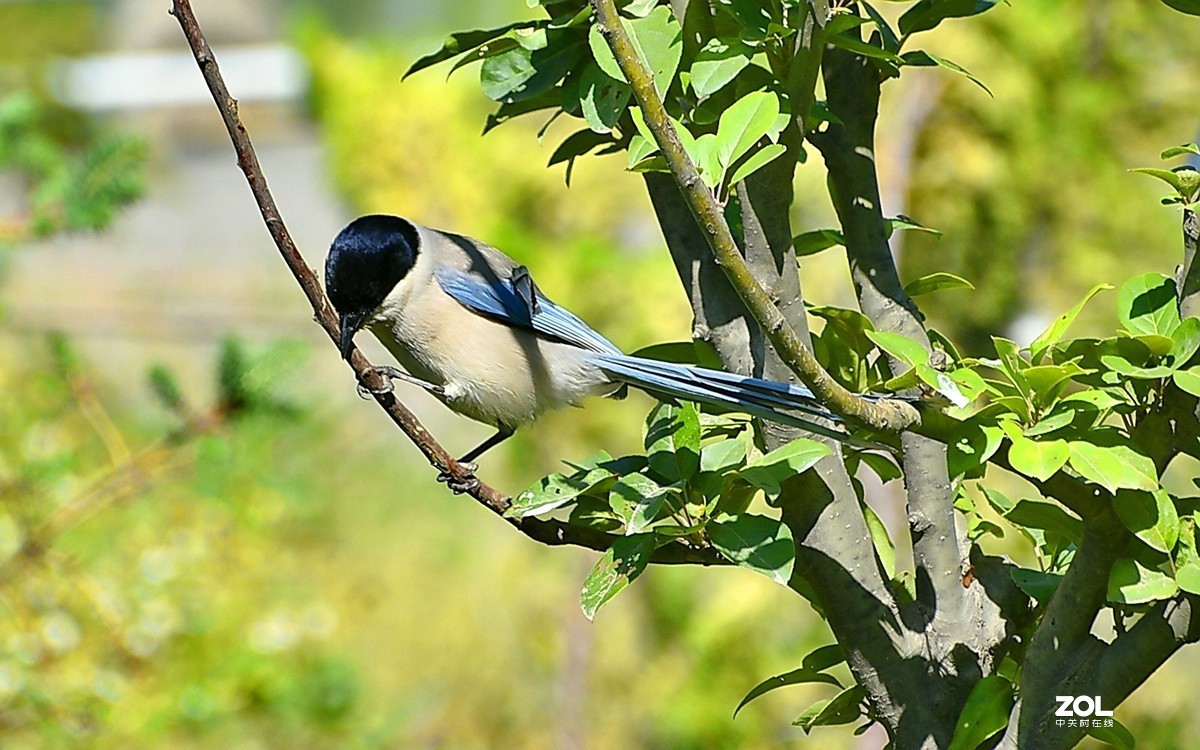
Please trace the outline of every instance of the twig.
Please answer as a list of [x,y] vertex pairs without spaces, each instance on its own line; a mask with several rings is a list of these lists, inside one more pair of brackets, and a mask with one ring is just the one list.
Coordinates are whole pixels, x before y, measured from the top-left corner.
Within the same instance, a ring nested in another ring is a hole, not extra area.
[[897,401],[869,401],[844,388],[827,373],[772,302],[770,296],[757,280],[738,249],[722,211],[713,195],[701,180],[697,169],[685,150],[654,87],[653,77],[640,60],[621,22],[613,0],[590,0],[600,30],[632,88],[635,99],[674,177],[721,268],[784,361],[819,398],[835,412],[877,430],[901,431],[915,423],[919,415],[910,405]]
[[[237,101],[230,95],[213,54],[194,15],[189,0],[173,0],[172,14],[178,21],[224,122],[237,156],[238,164],[244,174],[268,230],[284,260],[312,306],[315,321],[323,328],[336,348],[339,338],[338,321],[314,271],[307,264],[291,239],[268,187],[248,134],[239,117]],[[348,361],[358,380],[371,391],[380,406],[435,467],[455,480],[466,483],[471,473],[442,447],[407,408],[386,391],[386,384],[359,349],[353,348]],[[550,545],[568,544],[599,550],[607,549],[617,536],[552,520],[506,518],[506,521],[534,540]],[[656,551],[655,562],[712,565],[729,564],[713,548],[698,549],[674,541]],[[511,499],[482,481],[468,494],[501,518],[511,504]]]

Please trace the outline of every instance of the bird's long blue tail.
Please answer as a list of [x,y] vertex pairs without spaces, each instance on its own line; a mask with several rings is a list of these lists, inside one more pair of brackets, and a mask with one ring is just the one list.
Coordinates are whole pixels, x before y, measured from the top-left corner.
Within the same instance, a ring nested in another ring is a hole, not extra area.
[[646,359],[615,353],[597,353],[591,358],[598,368],[616,381],[634,386],[658,396],[666,396],[747,413],[774,422],[795,427],[844,442],[862,443],[834,426],[842,421],[837,416],[821,406],[808,388],[697,367]]

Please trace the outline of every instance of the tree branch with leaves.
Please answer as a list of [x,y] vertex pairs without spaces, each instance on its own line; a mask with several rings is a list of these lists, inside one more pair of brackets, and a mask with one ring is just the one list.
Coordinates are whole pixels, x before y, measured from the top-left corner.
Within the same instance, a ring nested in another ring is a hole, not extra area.
[[[1178,455],[1199,456],[1200,319],[1196,318],[1197,173],[1188,167],[1142,170],[1172,187],[1166,202],[1183,210],[1184,256],[1176,277],[1149,272],[1124,283],[1115,297],[1120,330],[1107,338],[1067,338],[1084,305],[1111,286],[1100,284],[1026,346],[998,336],[986,356],[966,355],[925,320],[915,297],[971,284],[945,270],[903,283],[889,244],[893,231],[926,228],[881,206],[875,137],[882,87],[915,68],[935,68],[980,80],[940,54],[913,47],[925,32],[991,10],[997,3],[919,0],[885,13],[869,2],[697,0],[558,0],[538,3],[546,17],[452,35],[441,49],[416,61],[408,75],[442,62],[479,63],[482,90],[499,105],[488,126],[536,112],[582,121],[549,160],[568,165],[593,152],[625,154],[629,171],[641,174],[694,315],[692,340],[660,351],[679,361],[718,363],[730,371],[804,383],[877,450],[812,438],[734,415],[705,413],[692,404],[659,404],[647,418],[644,454],[579,459],[510,500],[485,485],[476,499],[535,539],[604,550],[580,597],[589,618],[654,562],[735,564],[767,576],[810,601],[838,641],[812,653],[799,669],[764,680],[742,703],[789,684],[830,681],[827,669],[845,661],[855,682],[798,714],[799,727],[878,722],[897,748],[1072,747],[1086,732],[1120,746],[1127,734],[1118,723],[1058,723],[1053,696],[1087,693],[1111,710],[1199,631],[1192,610],[1200,585],[1194,500],[1163,487],[1163,474]],[[319,286],[285,234],[209,50],[181,17],[272,234],[331,338],[335,325]],[[857,309],[810,305],[803,297],[799,258],[842,246]],[[792,228],[792,182],[813,149],[820,152],[840,228]],[[862,490],[866,471],[886,482],[902,479],[912,549],[899,551]],[[456,471],[449,457],[389,393],[377,400],[440,470]],[[1032,568],[983,547],[1008,531],[1027,545]],[[372,378],[367,361],[357,352],[350,361],[360,381]],[[1012,501],[998,487],[1002,475],[1025,495]],[[1191,144],[1163,152],[1166,160],[1197,152]],[[1188,3],[1168,2],[1170,8],[1195,15]]]

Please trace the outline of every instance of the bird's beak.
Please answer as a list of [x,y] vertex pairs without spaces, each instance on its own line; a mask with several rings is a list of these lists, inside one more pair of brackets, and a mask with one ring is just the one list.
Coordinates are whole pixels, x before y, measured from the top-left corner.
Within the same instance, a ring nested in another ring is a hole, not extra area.
[[348,359],[354,336],[361,327],[367,315],[367,312],[357,312],[344,314],[340,316],[340,328],[339,347],[343,359]]

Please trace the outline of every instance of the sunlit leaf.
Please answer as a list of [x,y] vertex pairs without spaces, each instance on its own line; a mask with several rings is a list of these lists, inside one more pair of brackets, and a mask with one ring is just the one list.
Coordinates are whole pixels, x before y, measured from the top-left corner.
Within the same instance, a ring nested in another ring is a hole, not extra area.
[[1055,321],[1034,340],[1030,346],[1031,360],[1034,364],[1039,364],[1044,354],[1057,344],[1088,302],[1101,291],[1113,289],[1110,284],[1100,284],[1095,286],[1072,308],[1058,317]]
[[[1200,155],[1200,147],[1195,143],[1189,143],[1176,147],[1168,148],[1162,152],[1160,156],[1164,161],[1178,156],[1191,154]],[[1200,0],[1188,0],[1199,8],[1200,8]]]
[[786,152],[786,147],[781,144],[768,144],[754,153],[737,167],[727,182],[732,185],[742,181],[750,175]]
[[690,84],[696,96],[703,98],[711,95],[728,84],[748,65],[754,53],[753,49],[736,38],[717,37],[708,41],[702,49],[698,52],[690,70],[691,74]]
[[913,280],[904,286],[904,290],[910,297],[914,297],[938,291],[949,289],[976,289],[970,282],[954,274],[943,272],[937,272]]
[[900,334],[882,331],[866,331],[865,335],[871,339],[877,346],[895,358],[911,366],[925,364],[929,358],[929,351],[919,343]]
[[739,474],[743,480],[772,494],[778,494],[781,489],[781,483],[794,476],[811,468],[822,458],[832,454],[832,449],[827,445],[808,438],[799,438],[749,463]]
[[626,587],[643,572],[649,562],[655,548],[655,533],[644,533],[618,538],[602,556],[583,583],[580,599],[583,612],[589,620],[593,619],[598,609]]
[[1124,525],[1140,539],[1150,546],[1163,552],[1170,553],[1179,538],[1180,522],[1176,509],[1168,493],[1163,490],[1148,492],[1128,490],[1117,491],[1113,504],[1114,510]]
[[727,167],[735,162],[748,152],[757,142],[771,131],[780,112],[779,98],[774,93],[767,91],[758,91],[747,95],[732,105],[721,115],[716,135],[717,143],[717,157],[721,167]]
[[1085,441],[1071,441],[1069,462],[1071,467],[1087,480],[1094,482],[1115,494],[1118,489],[1134,489],[1152,491],[1158,488],[1157,474],[1153,461],[1147,456],[1132,447],[1124,445],[1099,445]]
[[1160,273],[1147,273],[1130,279],[1120,289],[1117,303],[1119,320],[1131,334],[1148,334],[1170,337],[1181,323],[1177,304],[1175,280]]
[[688,401],[679,406],[661,403],[647,416],[645,443],[650,466],[661,477],[669,482],[689,479],[698,470],[700,451],[700,432],[699,416],[695,405]]
[[794,543],[790,530],[780,521],[769,517],[743,513],[735,516],[724,516],[709,522],[706,529],[712,544],[730,561],[740,566],[759,572],[779,584],[786,586],[791,577],[795,553]]
[[505,513],[507,517],[520,518],[549,512],[567,504],[612,476],[611,472],[601,468],[596,468],[570,476],[553,474],[543,478],[536,484],[518,495]]
[[1127,558],[1121,558],[1113,565],[1108,582],[1108,600],[1113,603],[1128,604],[1138,604],[1170,598],[1179,591],[1176,581],[1160,570],[1145,567],[1138,561]]

